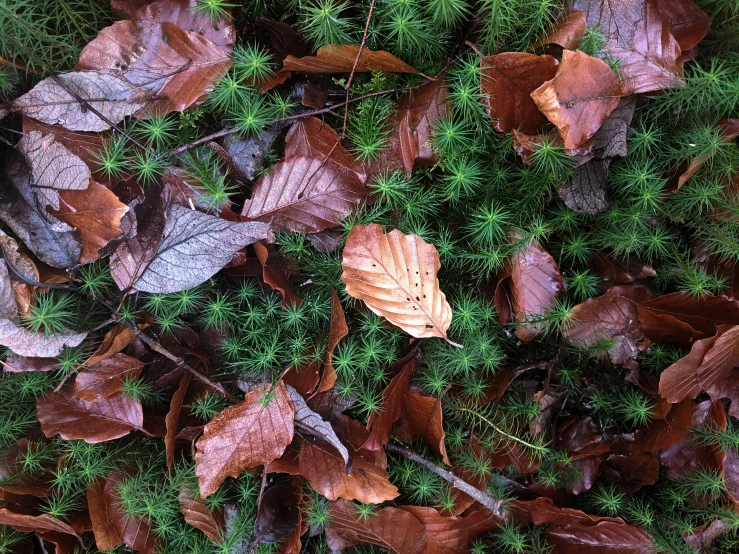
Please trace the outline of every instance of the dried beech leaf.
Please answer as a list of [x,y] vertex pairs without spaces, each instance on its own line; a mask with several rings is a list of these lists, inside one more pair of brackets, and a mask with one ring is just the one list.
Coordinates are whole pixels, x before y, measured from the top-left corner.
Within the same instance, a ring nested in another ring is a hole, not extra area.
[[711,348],[707,351],[696,371],[697,372],[698,384],[702,389],[707,391],[730,378],[733,368],[739,367],[739,326],[735,326],[728,329],[717,337]]
[[594,153],[597,159],[601,159],[612,158],[617,156],[624,157],[627,155],[627,141],[629,129],[632,121],[636,106],[636,95],[632,95],[621,99],[618,106],[598,130],[594,136],[595,140]]
[[181,487],[179,497],[180,511],[184,517],[185,522],[200,530],[213,542],[217,544],[223,544],[222,532],[224,528],[224,519],[221,510],[211,511],[203,500],[197,498],[184,487]]
[[294,406],[295,416],[294,415],[295,428],[305,434],[311,435],[326,442],[335,448],[340,454],[343,459],[345,464],[349,465],[349,453],[347,449],[341,442],[330,424],[322,419],[321,416],[309,408],[304,398],[292,387],[288,385],[287,390]]
[[[326,351],[326,360],[323,374],[327,376],[336,374],[332,365],[332,357],[335,350],[341,340],[349,334],[349,330],[345,318],[344,312],[342,308],[340,300],[335,290],[331,286],[331,319],[328,339]],[[334,383],[324,383],[323,377],[318,392],[323,392],[331,388]]]
[[554,23],[545,37],[538,42],[542,45],[555,44],[565,49],[574,50],[579,46],[581,37],[586,34],[587,21],[584,12],[577,10],[567,9]]
[[174,459],[174,451],[180,415],[184,399],[186,393],[192,376],[188,373],[183,377],[178,388],[173,395],[170,404],[170,408],[165,418],[166,435],[164,440],[165,446],[167,468],[171,470]]
[[[283,63],[283,69],[309,74],[340,73],[348,73],[352,71],[360,47],[356,45],[328,45],[319,49],[316,55],[297,58],[289,54]],[[408,73],[419,74],[415,69],[386,51],[372,51],[364,46],[354,71],[358,72],[380,71],[394,73]]]
[[593,215],[604,212],[610,205],[605,187],[608,179],[610,160],[592,160],[575,169],[572,181],[568,184],[561,186],[558,190],[558,194],[567,207],[578,213],[584,213]]
[[421,439],[446,465],[451,465],[444,445],[445,435],[443,427],[443,420],[441,399],[428,396],[417,390],[409,390],[404,395],[402,405],[402,423],[401,430],[408,436],[410,441]]
[[643,16],[635,25],[633,39],[625,46],[609,43],[604,48],[612,58],[619,60],[618,68],[624,94],[637,94],[685,85],[682,79],[682,64],[677,61],[681,55],[681,48],[677,41],[669,31],[669,26],[657,4],[657,0],[647,0],[644,4]]
[[281,456],[287,446],[292,442],[294,427],[294,409],[285,385],[281,380],[270,394],[265,386],[246,394],[244,401],[219,413],[206,425],[202,436],[196,443],[197,452],[195,456],[196,468],[201,495],[204,499],[217,490],[227,477],[238,477],[243,470],[266,464]]
[[608,521],[601,521],[592,526],[581,523],[568,524],[563,526],[550,526],[543,532],[548,543],[554,546],[556,552],[566,552],[570,554],[648,554],[655,551],[655,546],[653,540],[649,534],[639,527]]
[[116,527],[108,518],[106,501],[104,492],[106,481],[101,478],[96,478],[88,483],[86,495],[91,522],[95,540],[96,547],[101,551],[106,551],[111,550],[122,543],[123,541]]
[[589,299],[574,307],[570,317],[562,326],[562,334],[569,343],[579,347],[590,347],[606,341],[615,341],[606,353],[612,362],[633,369],[635,365],[635,360],[639,353],[647,349],[652,343],[643,333],[640,327],[636,302],[644,300],[646,293],[633,287],[617,286],[609,289],[604,295]]
[[682,440],[688,435],[692,422],[694,411],[694,404],[692,400],[686,399],[674,405],[664,419],[654,420],[645,428],[637,430],[633,442],[630,447],[630,451],[636,454],[644,452],[658,452]]
[[31,187],[36,197],[39,208],[43,211],[48,205],[59,211],[59,191],[76,191],[88,189],[91,179],[91,173],[86,164],[55,139],[53,135],[43,135],[37,131],[32,131],[22,137],[17,146],[18,150],[24,155],[31,169],[34,178]]
[[312,117],[309,121],[296,123],[286,137],[286,157],[275,165],[272,171],[260,179],[252,190],[252,196],[244,205],[241,215],[249,221],[273,222],[276,227],[296,232],[315,233],[336,225],[362,203],[367,194],[364,186],[365,174],[343,147],[338,144],[339,138],[333,128]]
[[49,391],[39,398],[36,405],[38,420],[46,437],[50,438],[57,434],[66,440],[83,440],[89,443],[97,443],[112,440],[127,435],[133,430],[141,430],[143,426],[143,409],[140,401],[119,393],[93,401],[78,400],[70,397],[71,387],[65,385],[60,392]]
[[342,458],[334,448],[320,441],[303,440],[299,456],[299,471],[310,483],[311,487],[330,500],[341,498],[368,503],[381,503],[396,498],[400,492],[390,481],[386,468],[386,456],[383,450],[372,452],[358,449],[366,440],[369,435],[363,425],[345,416],[336,415],[333,420],[336,426],[336,430],[350,447],[351,466],[349,473]]
[[564,141],[565,148],[572,149],[579,147],[594,135],[619,104],[619,99],[623,94],[617,77],[604,61],[587,55],[580,51],[565,51],[561,62],[555,76],[531,93],[531,97],[537,105],[539,109],[558,129]]
[[256,255],[263,268],[262,275],[264,282],[274,290],[278,291],[282,298],[281,304],[283,309],[287,309],[292,306],[299,306],[302,302],[302,298],[297,295],[288,282],[288,275],[283,272],[279,267],[274,267],[269,258],[270,250],[268,247],[260,243],[254,243],[253,247]]
[[42,261],[54,267],[67,268],[77,265],[82,248],[75,231],[49,214],[45,209],[41,210],[31,187],[32,177],[30,168],[19,153],[14,150],[10,154],[10,158],[5,160],[5,175],[10,183],[0,186],[0,217],[13,231],[18,238]]
[[540,131],[547,121],[530,95],[546,81],[554,78],[557,72],[558,62],[553,56],[519,52],[507,52],[492,56],[482,57],[481,62],[481,83],[484,95],[484,101],[488,113],[493,120],[493,127],[500,132],[508,132],[515,129],[524,133],[534,134]]
[[110,474],[104,488],[104,501],[106,508],[108,520],[126,545],[142,554],[156,554],[159,550],[155,534],[146,520],[130,516],[124,513],[121,507],[121,501],[118,495],[118,488],[125,478],[119,474]]
[[37,515],[30,515],[14,512],[6,507],[0,507],[0,525],[7,525],[20,532],[53,531],[71,535],[79,540],[81,546],[83,544],[78,535],[70,525],[54,517],[47,514]]
[[265,489],[254,524],[254,532],[260,543],[275,543],[280,541],[292,532],[300,523],[300,511],[295,492],[288,483],[279,483]]
[[367,425],[370,434],[361,449],[374,450],[380,450],[389,442],[391,430],[394,424],[401,416],[403,408],[403,399],[409,385],[416,363],[415,354],[390,381],[382,394],[382,406],[380,412],[372,412],[369,417]]
[[698,396],[702,390],[698,382],[697,368],[701,365],[706,354],[713,346],[717,337],[712,337],[695,341],[691,348],[690,353],[668,367],[660,374],[659,389],[660,396],[670,402],[675,403],[687,399],[692,399]]
[[161,238],[153,254],[147,254],[145,249],[141,257],[135,255],[134,249],[128,242],[120,245],[111,261],[111,273],[122,291],[130,286],[142,292],[161,293],[172,293],[192,288],[204,282],[229,263],[236,252],[245,246],[270,236],[270,225],[262,223],[235,223],[186,208],[177,204],[169,206]]
[[74,333],[68,331],[47,335],[43,333],[36,333],[27,329],[20,324],[16,304],[15,296],[6,261],[2,260],[0,264],[0,345],[6,346],[18,356],[47,358],[57,356],[65,346],[74,347],[79,345],[87,336],[87,332]]
[[350,296],[362,300],[375,313],[417,338],[438,337],[448,340],[446,333],[451,322],[452,312],[444,294],[439,288],[437,273],[440,267],[439,255],[435,248],[416,235],[405,235],[398,230],[385,233],[380,225],[354,226],[347,239],[342,258],[343,280]]
[[79,233],[83,248],[79,263],[86,263],[98,259],[99,250],[103,248],[111,241],[122,236],[121,221],[129,208],[119,200],[117,196],[107,188],[91,179],[86,190],[65,190],[59,192],[60,209],[56,210],[49,210],[55,217],[76,229]]
[[586,16],[588,27],[596,28],[612,42],[621,46],[626,46],[633,39],[637,23],[642,19],[644,0],[575,0],[573,7],[584,12]]
[[[142,108],[153,95],[152,91],[139,88],[114,76],[93,71],[76,71],[44,79],[31,90],[14,101],[13,107],[24,115],[52,125],[57,124],[74,131],[92,131],[99,132],[109,129],[111,125],[86,106],[90,106],[115,125]],[[78,100],[83,98],[85,105]]]
[[515,252],[510,261],[508,272],[510,276],[510,295],[514,319],[520,326],[517,335],[522,342],[530,342],[542,328],[542,324],[535,324],[527,323],[530,319],[543,315],[553,308],[563,291],[562,277],[556,262],[548,252],[536,241],[531,241],[522,249]]
[[669,25],[670,32],[678,42],[682,51],[686,51],[695,47],[706,35],[711,25],[711,19],[692,0],[657,0],[656,3]]
[[85,366],[89,367],[105,360],[120,352],[136,339],[136,333],[120,322],[110,329],[105,335],[102,342],[90,358],[85,361]]
[[122,391],[124,381],[131,378],[138,377],[143,369],[144,363],[132,357],[119,353],[95,365],[90,366],[79,372],[75,378],[73,399],[93,401],[105,398]]

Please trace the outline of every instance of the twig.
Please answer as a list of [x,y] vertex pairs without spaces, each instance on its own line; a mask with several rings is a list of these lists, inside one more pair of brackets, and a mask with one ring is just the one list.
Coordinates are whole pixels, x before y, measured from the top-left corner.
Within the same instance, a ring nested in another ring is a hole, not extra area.
[[447,481],[455,488],[463,492],[491,511],[494,515],[505,521],[509,519],[504,508],[504,502],[493,498],[483,491],[481,491],[455,475],[417,454],[410,449],[391,444],[385,444],[386,450],[401,455],[414,461],[436,475]]
[[9,61],[0,56],[0,65],[2,65],[30,73],[34,74],[38,76],[42,76],[42,73],[23,64],[16,62]]
[[375,0],[371,0],[363,34],[356,58],[355,58],[352,69],[346,84],[344,87],[345,91],[345,96],[343,125],[342,129],[341,138],[345,138],[348,118],[348,109],[350,88],[363,50],[366,44],[366,40],[370,23],[372,17],[375,4]]

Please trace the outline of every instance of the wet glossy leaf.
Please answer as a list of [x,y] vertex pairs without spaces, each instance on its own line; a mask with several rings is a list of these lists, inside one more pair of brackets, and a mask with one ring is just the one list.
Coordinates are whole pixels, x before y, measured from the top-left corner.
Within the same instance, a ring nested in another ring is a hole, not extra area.
[[[309,56],[297,58],[289,54],[282,64],[284,68],[293,71],[310,74],[339,73],[351,73],[359,52],[359,45],[330,45],[320,48],[315,56]],[[362,51],[356,66],[355,72],[381,71],[395,73],[418,73],[415,69],[386,51],[373,51],[365,47]]]

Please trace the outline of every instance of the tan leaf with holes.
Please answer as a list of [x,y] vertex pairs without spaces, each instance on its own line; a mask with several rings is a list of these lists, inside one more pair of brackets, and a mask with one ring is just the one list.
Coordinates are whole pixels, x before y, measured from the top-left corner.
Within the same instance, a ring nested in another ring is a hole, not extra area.
[[439,286],[437,275],[440,265],[439,255],[435,247],[416,235],[405,235],[396,229],[386,234],[379,224],[354,226],[349,234],[343,254],[342,264],[343,272],[342,277],[349,295],[363,301],[372,311],[416,338],[440,337],[448,341],[447,330],[452,320],[452,310]]

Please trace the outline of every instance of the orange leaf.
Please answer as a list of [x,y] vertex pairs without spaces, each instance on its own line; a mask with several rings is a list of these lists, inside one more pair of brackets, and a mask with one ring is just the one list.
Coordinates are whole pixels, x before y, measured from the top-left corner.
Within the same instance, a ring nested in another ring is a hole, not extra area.
[[118,491],[119,486],[126,478],[120,474],[110,474],[105,485],[103,496],[109,522],[126,545],[142,554],[156,554],[159,550],[156,538],[149,524],[143,519],[131,517],[123,512]]
[[[339,73],[347,73],[351,72],[359,53],[359,45],[328,45],[319,49],[316,55],[297,58],[289,54],[283,63],[284,69],[310,74]],[[395,73],[409,73],[418,74],[418,71],[393,55],[384,51],[372,51],[364,46],[354,72],[381,71]]]
[[206,425],[201,438],[197,442],[195,459],[201,497],[206,498],[217,490],[227,477],[237,477],[246,469],[267,464],[282,455],[288,445],[292,442],[294,429],[294,408],[284,384],[281,380],[270,393],[266,386],[249,392],[241,403],[227,408],[216,416]]
[[623,94],[617,77],[604,61],[587,55],[580,51],[565,51],[559,68],[555,76],[531,93],[531,97],[548,120],[558,128],[566,149],[575,149],[592,137],[617,107]]
[[164,441],[165,445],[167,467],[171,470],[174,459],[174,451],[178,425],[183,402],[192,376],[188,372],[182,379],[178,388],[173,395],[170,404],[170,408],[165,418],[166,433]]
[[200,530],[212,541],[217,544],[223,544],[222,531],[224,527],[224,520],[222,512],[218,511],[211,511],[202,499],[197,499],[182,486],[179,496],[180,511],[183,515],[186,522],[196,528]]
[[37,515],[28,515],[14,512],[5,507],[0,507],[0,525],[7,525],[20,532],[49,531],[54,531],[71,535],[79,540],[82,546],[82,542],[72,527],[60,520],[47,514]]
[[119,353],[88,368],[79,372],[75,378],[73,398],[79,400],[96,401],[110,396],[122,390],[123,383],[126,379],[138,377],[143,369],[144,363],[132,357]]
[[97,478],[88,484],[86,495],[87,499],[89,512],[96,544],[98,550],[103,551],[111,550],[122,543],[123,541],[116,527],[108,517],[108,510],[104,493],[106,482],[102,478]]
[[445,436],[442,423],[443,419],[441,405],[441,399],[425,395],[419,390],[413,388],[405,392],[402,403],[402,420],[403,424],[401,428],[408,436],[410,441],[420,439],[424,441],[435,454],[439,456],[445,464],[450,465],[444,442]]

